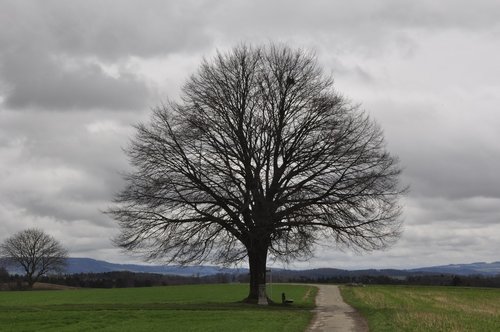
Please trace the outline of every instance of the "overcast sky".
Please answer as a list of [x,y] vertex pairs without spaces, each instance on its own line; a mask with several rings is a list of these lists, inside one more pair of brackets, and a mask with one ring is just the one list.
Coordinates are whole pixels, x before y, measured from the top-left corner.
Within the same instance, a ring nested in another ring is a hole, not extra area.
[[122,263],[138,261],[113,247],[109,239],[119,231],[115,222],[101,212],[108,207],[113,196],[124,185],[120,173],[130,167],[122,150],[134,133],[131,125],[148,119],[151,107],[179,96],[179,87],[196,69],[202,59],[241,43],[284,42],[291,46],[315,50],[323,69],[334,76],[337,90],[367,111],[384,129],[388,149],[399,157],[404,168],[403,181],[412,188],[402,203],[404,210],[404,232],[398,243],[388,250],[362,254],[319,248],[311,261],[290,264],[290,268],[315,267],[357,268],[413,267],[500,260],[500,1],[328,1],[102,1],[34,1],[0,0],[0,240],[28,227],[39,227],[62,242],[74,257],[88,257]]

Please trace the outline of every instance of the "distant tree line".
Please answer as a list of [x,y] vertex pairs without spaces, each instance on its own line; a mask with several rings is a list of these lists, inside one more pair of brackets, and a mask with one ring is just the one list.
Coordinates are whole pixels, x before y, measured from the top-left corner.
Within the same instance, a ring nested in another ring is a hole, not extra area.
[[[222,273],[208,276],[189,276],[167,275],[148,273],[137,273],[126,271],[114,271],[116,272],[94,273],[84,273],[61,275],[50,275],[41,277],[37,282],[66,286],[81,288],[120,288],[160,286],[190,284],[200,284],[219,283],[240,282],[237,275],[227,274]],[[4,285],[0,289],[7,290],[15,290],[28,288],[24,281],[24,276],[20,275],[9,275],[6,271],[2,274],[2,268],[0,268],[0,283]]]
[[[368,285],[372,284],[383,285],[410,285],[433,286],[453,286],[476,287],[489,287],[500,288],[500,275],[494,276],[471,275],[467,276],[461,276],[445,274],[436,274],[434,275],[420,275],[401,277],[402,278],[381,275],[377,276],[368,275],[356,276],[338,276],[313,278],[309,277],[297,277],[287,278],[286,282],[301,283],[324,283],[347,284],[364,284]],[[278,283],[279,279],[273,281]]]
[[[148,273],[137,273],[126,271],[117,271],[102,273],[88,273],[49,275],[40,278],[39,282],[81,288],[119,288],[165,286],[171,285],[194,284],[227,283],[235,282],[248,283],[250,277],[249,274],[238,274],[222,273],[205,276],[194,275],[190,276],[168,275]],[[351,275],[321,276],[315,277],[290,274],[285,271],[280,271],[268,276],[268,282],[277,283],[319,283],[379,285],[406,285],[441,286],[488,287],[500,288],[500,275],[494,276],[486,276],[478,275],[462,276],[446,274],[427,274],[397,277],[384,275]],[[27,285],[24,281],[24,276],[18,275],[9,275],[5,268],[0,266],[0,290],[9,290],[26,289]]]

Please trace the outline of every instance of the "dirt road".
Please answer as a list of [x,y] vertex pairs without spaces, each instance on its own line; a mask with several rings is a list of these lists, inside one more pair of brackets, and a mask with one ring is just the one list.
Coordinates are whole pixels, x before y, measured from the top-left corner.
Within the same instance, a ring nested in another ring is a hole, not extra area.
[[332,285],[314,285],[319,288],[319,291],[316,300],[315,316],[307,331],[311,332],[368,332],[368,327],[366,322],[362,316],[353,308],[344,302],[340,294],[338,286]]

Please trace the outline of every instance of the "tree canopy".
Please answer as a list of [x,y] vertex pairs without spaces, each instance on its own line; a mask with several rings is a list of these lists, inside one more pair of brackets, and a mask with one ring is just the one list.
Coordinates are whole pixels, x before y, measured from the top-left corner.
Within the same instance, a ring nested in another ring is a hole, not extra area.
[[127,187],[116,197],[116,204],[110,211],[121,227],[121,232],[115,241],[119,246],[143,254],[147,260],[162,260],[184,264],[206,261],[226,264],[248,259],[251,277],[250,300],[256,300],[264,291],[266,263],[269,258],[286,261],[310,256],[316,244],[337,244],[368,250],[383,248],[398,238],[400,226],[398,199],[403,190],[397,182],[401,171],[397,159],[386,150],[382,131],[370,117],[335,91],[332,78],[325,75],[312,53],[282,45],[271,45],[259,47],[241,45],[226,53],[219,53],[212,59],[203,61],[198,71],[186,81],[179,100],[154,109],[151,122],[137,126],[137,134],[127,151],[134,170],[126,176]]

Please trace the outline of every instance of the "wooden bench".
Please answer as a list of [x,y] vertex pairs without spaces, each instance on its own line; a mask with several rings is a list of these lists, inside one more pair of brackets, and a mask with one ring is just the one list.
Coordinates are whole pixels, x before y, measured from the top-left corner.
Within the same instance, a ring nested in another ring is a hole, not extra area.
[[290,304],[294,302],[294,300],[292,299],[287,299],[285,294],[283,291],[282,296],[282,304]]

